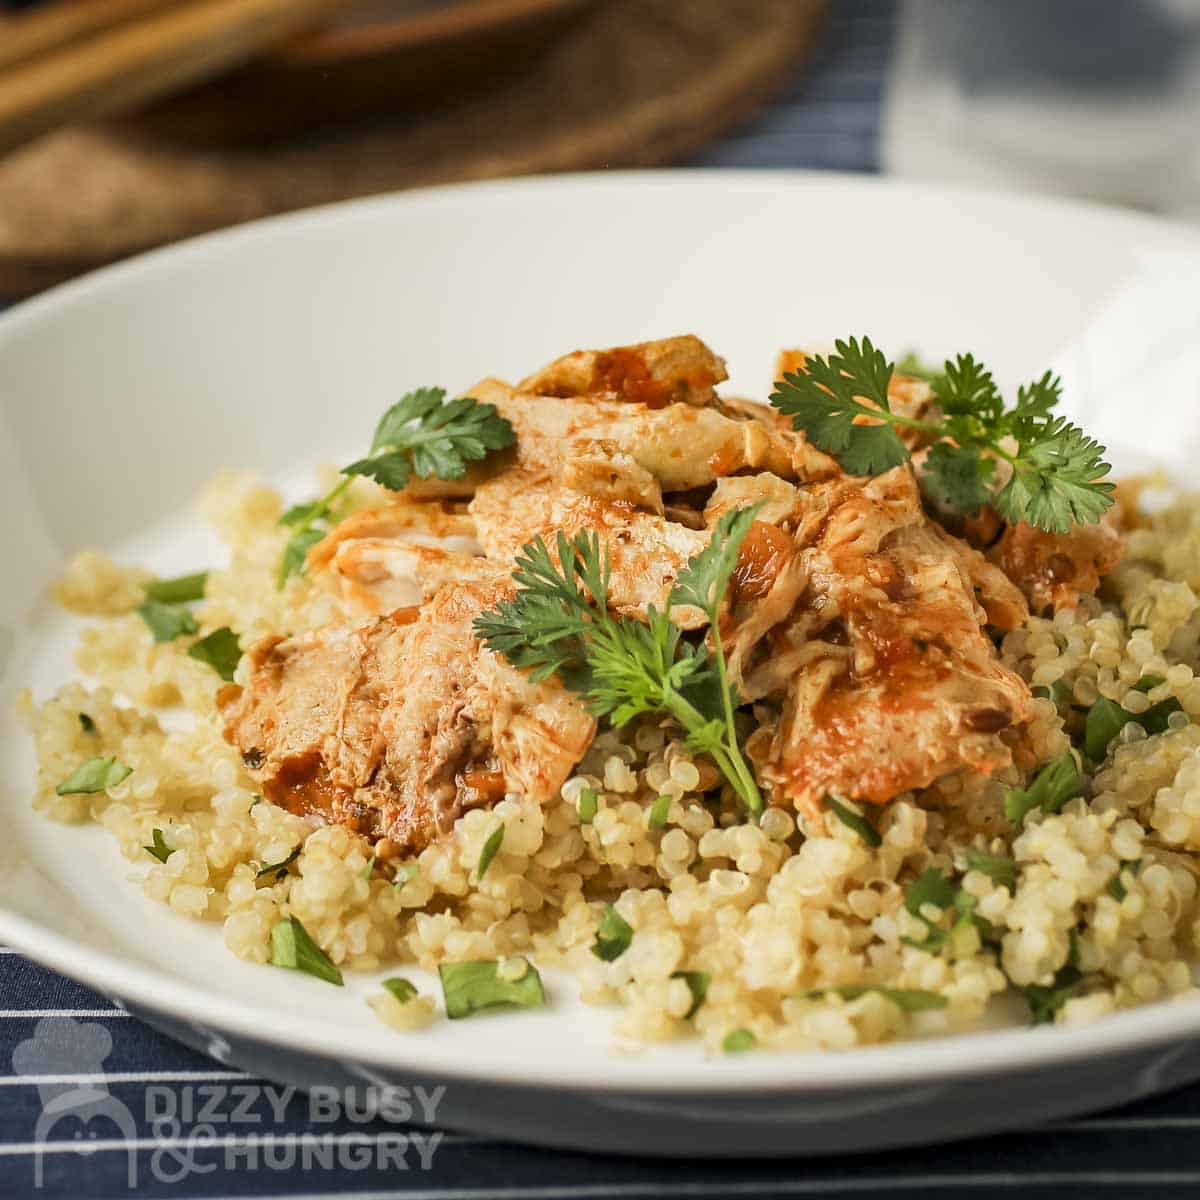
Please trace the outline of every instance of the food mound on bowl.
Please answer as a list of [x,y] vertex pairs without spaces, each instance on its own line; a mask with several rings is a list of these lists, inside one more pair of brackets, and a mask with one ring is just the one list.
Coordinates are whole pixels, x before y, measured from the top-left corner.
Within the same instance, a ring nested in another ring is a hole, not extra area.
[[[88,551],[69,564],[56,596],[70,610],[105,618],[83,629],[76,661],[97,687],[73,682],[40,708],[24,701],[39,746],[38,808],[54,818],[99,820],[146,871],[144,890],[183,915],[219,921],[234,954],[344,985],[343,969],[387,973],[368,999],[383,1022],[403,1030],[492,1008],[554,1005],[539,967],[569,970],[587,1002],[619,1006],[618,1034],[647,1041],[697,1033],[711,1050],[833,1048],[970,1028],[1005,994],[1034,1022],[1077,1021],[1190,991],[1200,844],[1200,614],[1200,507],[1186,498],[1147,516],[1133,484],[1114,490],[1101,447],[1055,412],[1060,384],[1049,372],[1006,401],[988,371],[968,354],[931,369],[910,357],[895,366],[864,337],[824,355],[784,351],[769,404],[720,394],[726,364],[695,336],[562,357],[515,385],[488,378],[453,401],[435,387],[408,393],[382,417],[367,456],[328,476],[324,495],[284,509],[278,493],[242,476],[219,477],[203,502],[231,549],[228,566],[165,581]],[[392,973],[408,965],[439,974],[436,983]]]

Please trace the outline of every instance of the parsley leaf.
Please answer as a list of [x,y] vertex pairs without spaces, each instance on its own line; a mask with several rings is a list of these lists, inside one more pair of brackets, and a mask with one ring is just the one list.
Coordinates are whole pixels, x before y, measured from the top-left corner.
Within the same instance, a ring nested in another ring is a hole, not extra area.
[[[899,426],[915,430],[934,443],[927,457],[924,487],[933,504],[957,513],[971,513],[990,502],[1009,522],[1025,522],[1050,532],[1064,533],[1073,523],[1095,522],[1114,501],[1103,447],[1053,411],[1061,396],[1061,382],[1049,372],[1019,389],[1015,404],[1007,410],[991,373],[968,353],[948,362],[932,382],[942,416],[919,418],[892,411],[887,392],[894,368],[866,337],[837,342],[834,355],[807,357],[803,369],[778,381],[770,399],[816,447],[834,456],[848,473],[876,475],[908,461],[911,454],[896,432]],[[1003,460],[1011,469],[1008,480],[994,492],[995,460]]]
[[1142,868],[1142,860],[1137,860],[1124,860],[1120,861],[1117,872],[1110,880],[1106,889],[1109,895],[1119,903],[1123,902],[1129,892],[1121,878],[1124,871],[1128,870],[1132,876],[1136,877]]
[[232,683],[236,668],[243,654],[237,637],[229,627],[221,627],[195,643],[188,649],[188,655],[212,667],[224,681]]
[[591,788],[585,788],[579,793],[578,804],[578,815],[581,824],[591,824],[594,820],[598,810],[598,797],[596,791]]
[[147,600],[136,610],[151,631],[155,643],[171,642],[181,636],[198,633],[199,627],[195,619],[187,609],[177,605],[164,603],[156,600]]
[[79,711],[77,715],[82,732],[92,735],[96,734],[96,724],[89,714]]
[[162,830],[155,827],[152,831],[152,845],[142,846],[145,851],[160,862],[165,864],[170,856],[174,851],[166,842]]
[[498,961],[471,961],[455,963],[443,963],[438,967],[447,1017],[451,1019],[461,1019],[483,1010],[498,1006],[534,1007],[544,1004],[546,997],[539,974],[532,964],[526,963],[524,972],[518,978],[509,978],[510,972],[502,970]]
[[668,795],[661,795],[656,798],[648,812],[646,820],[648,828],[654,830],[661,829],[666,826],[672,797]]
[[270,961],[272,965],[300,971],[340,987],[344,985],[342,973],[313,940],[301,922],[295,916],[281,920],[273,927],[271,938],[272,953]]
[[597,927],[597,938],[591,949],[596,957],[606,962],[610,962],[620,957],[629,947],[635,931],[621,916],[612,904],[606,904]]
[[1026,789],[1010,788],[1005,801],[1005,816],[1013,825],[1020,827],[1030,812],[1039,808],[1048,813],[1059,813],[1067,801],[1083,794],[1083,781],[1074,754],[1069,750],[1051,760],[1042,767]]
[[753,519],[754,509],[741,509],[723,515],[708,546],[682,570],[668,599],[668,609],[681,604],[699,605],[709,617],[714,651],[686,640],[667,614],[650,605],[644,622],[608,612],[609,561],[596,532],[583,530],[570,540],[559,530],[554,555],[540,537],[522,548],[513,577],[519,588],[514,596],[475,619],[474,628],[483,643],[538,682],[556,673],[567,687],[584,695],[592,712],[619,727],[644,714],[668,715],[682,727],[692,750],[710,755],[751,813],[762,811],[761,794],[741,751],[734,715],[739,700],[728,677],[719,628],[719,609],[741,542]]
[[112,757],[94,757],[81,765],[56,787],[56,794],[60,796],[99,793],[115,787],[132,774],[132,769]]
[[825,806],[837,817],[839,821],[858,835],[869,847],[878,848],[882,845],[882,837],[867,819],[833,796],[826,796]]
[[200,600],[204,598],[208,575],[207,571],[165,580],[155,580],[145,585],[144,591],[147,599],[164,604],[181,604]]

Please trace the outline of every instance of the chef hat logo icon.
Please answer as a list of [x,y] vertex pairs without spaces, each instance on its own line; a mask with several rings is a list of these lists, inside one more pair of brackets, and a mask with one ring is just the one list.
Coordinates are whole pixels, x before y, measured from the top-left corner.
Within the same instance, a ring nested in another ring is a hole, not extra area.
[[[35,1150],[35,1187],[43,1187],[45,1154],[67,1145],[84,1155],[93,1149],[96,1133],[87,1129],[94,1120],[106,1120],[117,1128],[126,1146],[128,1187],[137,1187],[137,1124],[129,1108],[107,1090],[102,1070],[113,1048],[112,1036],[104,1026],[63,1017],[47,1017],[39,1020],[31,1037],[16,1045],[12,1060],[14,1073],[34,1079],[42,1107],[34,1132]],[[50,1134],[67,1120],[78,1124],[73,1139],[50,1140]]]

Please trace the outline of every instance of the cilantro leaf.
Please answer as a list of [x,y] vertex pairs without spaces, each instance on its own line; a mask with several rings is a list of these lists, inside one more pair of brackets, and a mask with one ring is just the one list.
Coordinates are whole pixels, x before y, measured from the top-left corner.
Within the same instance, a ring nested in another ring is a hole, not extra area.
[[[834,456],[850,474],[871,475],[882,473],[908,460],[908,451],[893,429],[888,390],[893,368],[867,337],[836,342],[836,352],[825,358],[815,354],[806,358],[802,372],[784,374],[769,400],[782,413],[792,416],[794,429],[801,430],[816,447]],[[856,423],[857,418],[870,418],[870,424]]]
[[738,1028],[727,1034],[722,1042],[722,1050],[726,1053],[743,1053],[757,1047],[757,1038],[751,1030],[744,1028]]
[[173,852],[173,848],[166,843],[163,832],[160,828],[153,828],[152,833],[152,844],[142,847],[145,851],[160,862],[165,864]]
[[484,459],[491,451],[509,447],[516,439],[511,425],[492,404],[482,404],[470,397],[446,401],[444,388],[422,388],[408,394],[390,408],[380,420],[372,442],[370,456],[343,469],[344,473],[370,476],[391,490],[402,490],[414,473],[421,478],[455,479],[464,476],[468,462]]
[[1142,713],[1135,714],[1103,695],[1090,707],[1086,718],[1084,734],[1084,754],[1094,763],[1099,763],[1105,758],[1112,742],[1126,725],[1132,723],[1141,726],[1148,735],[1161,734],[1170,728],[1169,719],[1173,713],[1183,711],[1182,706],[1177,698],[1169,697],[1152,706]]
[[988,486],[994,474],[995,464],[993,459],[981,456],[976,450],[968,449],[943,441],[932,446],[925,460],[925,471],[920,480],[922,490],[935,508],[964,515],[970,515],[992,502],[992,494]]
[[[876,475],[908,461],[910,453],[897,434],[898,426],[916,430],[934,442],[927,459],[923,486],[933,505],[950,511],[970,514],[989,502],[1010,522],[1024,522],[1051,532],[1064,532],[1074,523],[1096,522],[1113,502],[1113,485],[1104,479],[1110,469],[1103,447],[1053,411],[1061,396],[1061,382],[1049,372],[1020,388],[1014,405],[1007,410],[991,373],[969,354],[959,355],[931,379],[940,412],[920,418],[891,410],[887,392],[894,368],[866,337],[837,343],[837,354],[808,357],[801,372],[784,374],[770,399],[778,410],[793,417],[793,426],[853,474]],[[992,491],[996,459],[1008,464],[1011,474],[998,491]]]
[[869,847],[878,848],[882,845],[882,837],[866,817],[861,815],[833,796],[826,796],[825,806],[837,817],[840,822],[858,835]]
[[505,827],[502,822],[489,836],[486,840],[481,851],[477,866],[476,878],[477,882],[483,878],[501,846],[505,835]]
[[1005,816],[1013,825],[1020,827],[1030,812],[1039,808],[1048,813],[1059,813],[1067,801],[1083,794],[1083,779],[1074,755],[1069,749],[1048,762],[1042,767],[1026,789],[1010,788],[1005,801]]
[[539,974],[532,964],[526,963],[524,972],[516,978],[509,977],[509,973],[501,970],[500,962],[486,960],[442,964],[438,967],[447,1017],[451,1019],[462,1019],[486,1009],[499,1006],[534,1007],[544,1004],[546,997]]
[[397,976],[383,980],[380,985],[400,1003],[404,1004],[409,1002],[419,994],[417,989],[410,981],[403,977]]
[[200,600],[204,598],[208,575],[206,571],[170,579],[153,581],[147,584],[144,589],[147,599],[164,604],[181,604]]
[[60,796],[86,794],[96,794],[107,790],[118,785],[132,773],[132,769],[112,757],[95,757],[82,764],[56,787],[56,794]]
[[975,871],[985,875],[1011,892],[1015,892],[1017,871],[1016,863],[1013,859],[1003,855],[992,855],[969,849],[966,854],[967,871]]
[[279,862],[262,866],[256,873],[256,879],[261,879],[273,874],[275,875],[275,882],[278,882],[288,875],[290,866],[299,858],[302,850],[302,844],[297,844],[287,857]]
[[713,651],[685,639],[666,613],[649,605],[644,622],[608,612],[609,561],[596,531],[582,530],[572,540],[559,530],[553,554],[541,537],[525,545],[515,561],[516,594],[475,619],[474,629],[484,644],[538,681],[557,674],[567,688],[583,694],[591,711],[620,727],[642,714],[668,715],[681,726],[693,751],[709,753],[751,813],[761,812],[762,796],[741,751],[734,715],[739,702],[728,676],[716,615],[741,542],[754,516],[735,510],[721,519],[709,545],[679,574],[684,584],[673,589],[668,603],[700,603],[710,614]]
[[684,980],[692,995],[692,1002],[683,1019],[687,1020],[692,1018],[700,1008],[704,1004],[711,981],[711,976],[708,972],[694,971],[675,971],[670,978],[678,978]]
[[195,643],[188,650],[188,655],[212,667],[224,681],[231,682],[242,653],[237,636],[227,627],[221,627]]
[[634,930],[621,916],[612,904],[606,904],[598,925],[596,940],[591,948],[594,955],[605,962],[610,962],[620,957],[629,947],[633,938]]
[[272,953],[270,961],[272,965],[300,971],[340,987],[344,985],[342,973],[316,943],[300,921],[294,917],[282,919],[273,927],[271,938]]
[[172,641],[181,636],[198,633],[199,627],[195,619],[187,609],[177,605],[160,602],[156,600],[146,600],[136,611],[150,630],[155,643],[164,643]]
[[1078,993],[1084,981],[1084,977],[1075,966],[1068,964],[1057,972],[1052,984],[1047,986],[1029,985],[1020,989],[1029,1006],[1033,1024],[1053,1023],[1056,1014],[1066,1003]]

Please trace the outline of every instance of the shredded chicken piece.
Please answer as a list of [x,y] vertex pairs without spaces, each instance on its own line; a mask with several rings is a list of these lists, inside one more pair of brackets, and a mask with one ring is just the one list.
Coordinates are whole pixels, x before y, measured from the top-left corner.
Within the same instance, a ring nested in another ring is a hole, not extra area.
[[715,385],[728,379],[725,363],[693,334],[604,350],[582,350],[563,356],[521,382],[519,391],[555,397],[596,397],[643,404],[651,408],[661,408],[673,403],[704,405],[711,403],[715,395]]
[[813,813],[828,794],[881,803],[966,765],[987,772],[1011,760],[999,732],[1029,719],[1030,692],[1022,680],[1002,665],[982,627],[987,616],[976,602],[969,561],[956,541],[924,515],[912,471],[903,466],[874,479],[838,481],[812,489],[810,514],[803,519],[796,538],[809,585],[797,613],[802,635],[793,639],[793,652],[814,629],[840,652],[806,663],[784,696],[782,719],[763,773],[779,790]]
[[[662,610],[677,576],[690,559],[702,551],[709,539],[709,533],[692,530],[656,515],[640,511],[624,501],[608,502],[559,485],[544,474],[511,471],[481,486],[470,506],[485,553],[494,562],[511,563],[524,545],[541,536],[553,553],[558,530],[571,539],[582,530],[596,530],[605,546],[610,566],[609,602],[614,611],[644,618],[648,604]],[[684,628],[696,628],[706,623],[700,610],[687,605],[672,609],[672,618]]]
[[492,580],[445,584],[421,607],[406,608],[357,629],[337,624],[294,639],[267,638],[248,651],[249,683],[224,689],[219,697],[228,736],[269,800],[293,811],[344,824],[372,837],[386,836],[399,849],[414,852],[446,833],[464,809],[516,791],[542,803],[557,792],[595,735],[595,720],[555,679],[536,684],[479,643],[472,629],[473,619],[513,591],[508,573],[493,568]]
[[1016,583],[1028,599],[1030,607],[1037,614],[1077,607],[1082,595],[1096,591],[1102,579],[1120,562],[1125,541],[1107,518],[1098,523],[1072,526],[1065,534],[1050,533],[1026,524],[1010,525],[986,556],[1001,569],[1003,575]]

